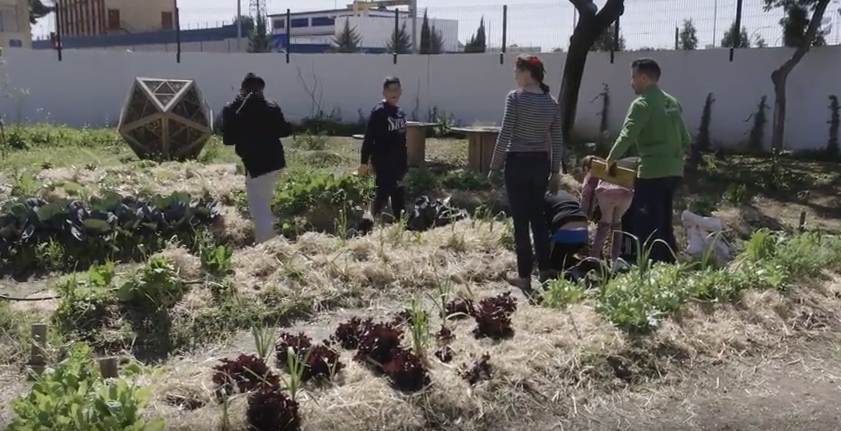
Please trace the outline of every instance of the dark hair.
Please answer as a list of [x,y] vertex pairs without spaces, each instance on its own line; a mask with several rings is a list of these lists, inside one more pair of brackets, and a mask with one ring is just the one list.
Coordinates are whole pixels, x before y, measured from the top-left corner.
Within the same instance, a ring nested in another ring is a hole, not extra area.
[[391,86],[397,84],[395,85],[401,86],[401,83],[399,78],[391,76],[387,76],[389,77],[386,77],[383,83],[383,88],[384,90]]
[[241,85],[241,89],[251,92],[260,92],[264,90],[266,85],[264,79],[260,77],[253,73],[248,73],[243,80]]
[[647,76],[654,81],[659,81],[661,74],[661,69],[659,65],[655,60],[648,58],[642,58],[635,60],[631,63],[631,67],[639,73]]
[[522,71],[527,71],[531,76],[539,85],[544,94],[548,94],[550,90],[549,86],[544,83],[546,72],[544,64],[537,56],[531,55],[521,55],[517,57],[515,65],[516,69]]
[[593,160],[594,160],[594,156],[590,155],[583,158],[582,157],[581,166],[582,168],[587,170],[591,169]]

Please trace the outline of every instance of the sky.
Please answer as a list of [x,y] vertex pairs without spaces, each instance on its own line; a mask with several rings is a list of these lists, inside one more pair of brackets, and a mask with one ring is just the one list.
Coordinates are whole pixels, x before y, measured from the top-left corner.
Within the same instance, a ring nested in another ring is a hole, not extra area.
[[[539,46],[546,50],[566,48],[574,23],[574,9],[567,0],[516,0],[484,2],[480,0],[418,0],[419,11],[426,9],[432,18],[459,20],[459,39],[465,42],[475,31],[481,18],[485,18],[488,35],[488,45],[502,46],[503,5],[508,4],[508,18],[507,45]],[[644,47],[669,48],[674,46],[675,28],[681,26],[684,20],[691,18],[697,30],[700,47],[712,44],[719,45],[724,33],[735,19],[736,0],[628,0],[625,13],[620,21],[620,28],[628,49]],[[230,23],[237,10],[237,0],[178,0],[182,29],[205,28]],[[781,45],[779,21],[783,13],[778,10],[763,12],[764,0],[744,0],[742,23],[752,38],[761,37],[770,46]],[[266,8],[269,14],[283,14],[288,7],[294,12],[344,7],[351,0],[316,0],[296,1],[266,0]],[[824,21],[833,27],[828,38],[829,44],[841,44],[841,0],[834,0]],[[33,29],[33,34],[39,38],[48,35],[55,27],[54,16],[42,20]],[[250,0],[242,0],[243,11],[247,12]],[[605,0],[596,0],[596,4],[603,4]]]

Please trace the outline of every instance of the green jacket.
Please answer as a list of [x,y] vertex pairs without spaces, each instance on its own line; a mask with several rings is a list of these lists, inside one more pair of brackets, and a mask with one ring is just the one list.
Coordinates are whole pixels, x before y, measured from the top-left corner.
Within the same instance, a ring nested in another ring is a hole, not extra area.
[[637,176],[648,179],[679,176],[683,177],[685,153],[690,144],[690,137],[682,116],[682,108],[677,100],[672,96],[658,88],[653,88],[641,94],[634,100],[629,109],[621,131],[614,144],[607,158],[608,162],[614,162],[623,157],[631,145],[635,145],[640,159]]

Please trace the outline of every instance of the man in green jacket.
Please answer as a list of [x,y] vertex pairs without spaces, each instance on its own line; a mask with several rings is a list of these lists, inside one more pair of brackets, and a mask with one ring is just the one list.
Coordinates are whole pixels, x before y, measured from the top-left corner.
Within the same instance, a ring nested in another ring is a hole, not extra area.
[[623,226],[623,230],[633,234],[647,247],[651,247],[650,258],[656,262],[672,262],[677,251],[672,222],[674,195],[680,184],[684,173],[685,155],[690,143],[690,137],[683,119],[681,106],[675,98],[659,88],[658,83],[661,73],[659,65],[653,59],[637,59],[631,65],[632,72],[631,85],[637,95],[629,109],[621,131],[606,160],[611,167],[633,144],[640,159],[635,186],[635,193],[630,214],[630,226]]

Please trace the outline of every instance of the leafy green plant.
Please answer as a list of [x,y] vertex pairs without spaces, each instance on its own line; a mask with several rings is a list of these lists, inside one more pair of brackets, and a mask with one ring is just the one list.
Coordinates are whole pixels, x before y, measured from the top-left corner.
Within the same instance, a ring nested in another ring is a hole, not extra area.
[[109,307],[117,302],[112,283],[115,276],[115,265],[110,262],[105,264],[89,268],[85,277],[72,276],[57,284],[55,288],[60,297],[53,319],[60,331],[66,334],[72,334],[84,340],[92,340],[98,332],[109,313]]
[[155,309],[169,307],[177,301],[185,291],[186,285],[179,277],[172,260],[162,256],[156,256],[151,259],[128,280],[120,286],[117,292],[117,298],[121,302],[141,308],[151,308]]
[[200,259],[202,269],[208,273],[216,277],[225,277],[234,273],[233,262],[232,264],[233,249],[231,246],[222,244],[215,247],[208,247],[200,249]]
[[562,277],[547,284],[545,291],[541,295],[541,305],[551,308],[561,309],[574,304],[579,303],[587,297],[587,290],[582,283],[571,281]]
[[69,355],[53,369],[48,370],[35,381],[30,392],[11,403],[16,416],[6,430],[11,431],[68,431],[89,430],[114,431],[121,430],[144,431],[162,431],[165,424],[162,418],[147,419],[142,413],[149,399],[149,388],[134,383],[133,378],[140,370],[136,365],[123,368],[126,377],[106,380],[102,378],[94,361],[91,349],[80,343],[71,348]]
[[[214,200],[195,199],[186,193],[174,193],[168,196],[157,195],[146,199],[107,192],[85,203],[76,200],[62,199],[51,201],[35,197],[15,201],[5,205],[0,216],[0,273],[23,274],[34,271],[43,271],[45,266],[79,269],[110,260],[127,260],[144,257],[147,252],[162,248],[168,239],[175,237],[189,244],[203,226],[210,226],[221,217],[221,205]],[[63,259],[57,261],[59,248]],[[47,263],[38,260],[45,257],[50,259]]]

